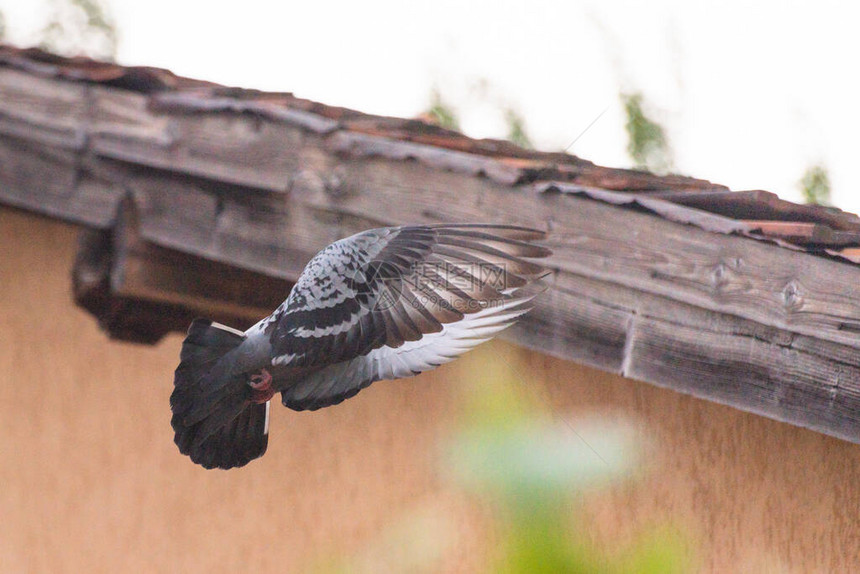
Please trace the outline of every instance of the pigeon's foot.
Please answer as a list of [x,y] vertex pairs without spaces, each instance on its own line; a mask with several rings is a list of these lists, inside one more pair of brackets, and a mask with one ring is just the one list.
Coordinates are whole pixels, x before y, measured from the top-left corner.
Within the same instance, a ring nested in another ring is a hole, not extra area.
[[259,404],[265,403],[271,399],[275,393],[272,383],[272,375],[265,369],[261,369],[261,373],[257,374],[251,375],[249,385],[252,390],[252,402]]

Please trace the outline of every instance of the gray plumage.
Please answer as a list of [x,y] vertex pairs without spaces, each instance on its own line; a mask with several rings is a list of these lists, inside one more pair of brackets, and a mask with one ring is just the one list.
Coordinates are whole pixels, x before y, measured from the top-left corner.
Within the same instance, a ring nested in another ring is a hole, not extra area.
[[313,410],[342,402],[377,380],[402,378],[423,372],[450,361],[504,329],[529,310],[532,298],[542,289],[538,280],[546,274],[546,269],[529,260],[547,256],[550,251],[531,242],[545,237],[542,232],[517,226],[466,224],[393,227],[369,230],[330,244],[309,262],[286,300],[271,314],[243,333],[205,320],[195,320],[184,343],[171,401],[175,439],[180,451],[207,468],[241,466],[266,452],[269,395],[280,391],[283,405],[295,410]]

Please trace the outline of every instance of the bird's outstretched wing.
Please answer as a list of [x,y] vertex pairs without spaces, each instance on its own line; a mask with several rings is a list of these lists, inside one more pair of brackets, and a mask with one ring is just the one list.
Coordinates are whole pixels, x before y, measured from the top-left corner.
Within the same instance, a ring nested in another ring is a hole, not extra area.
[[263,327],[269,334],[273,352],[273,365],[302,368],[309,374],[282,391],[283,404],[296,410],[315,409],[341,402],[376,380],[405,377],[422,372],[449,361],[504,329],[529,309],[529,302],[536,292],[535,282],[546,274],[545,268],[527,259],[546,257],[550,250],[530,242],[545,237],[542,231],[513,226],[445,224],[373,229],[333,243],[310,261],[288,298]]

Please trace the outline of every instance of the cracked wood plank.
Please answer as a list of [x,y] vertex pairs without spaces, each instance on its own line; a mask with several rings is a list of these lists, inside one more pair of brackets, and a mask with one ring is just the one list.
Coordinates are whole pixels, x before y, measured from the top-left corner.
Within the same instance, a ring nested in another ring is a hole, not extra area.
[[539,300],[536,309],[503,337],[532,349],[731,406],[860,444],[860,358],[854,348],[793,333],[726,314],[713,312],[607,282],[563,273],[557,275],[548,296]]
[[[509,188],[485,179],[463,178],[455,173],[424,170],[420,165],[379,159],[343,160],[337,165],[344,187],[337,191],[298,186],[291,195],[291,203],[322,213],[353,218],[368,224],[443,221],[503,221],[552,230],[547,244],[557,253],[549,262],[558,269],[626,286],[713,311],[730,314],[786,330],[860,348],[860,268],[740,237],[717,234],[649,215],[567,195],[535,192],[527,188]],[[292,221],[293,229],[308,224],[338,226],[318,218],[314,222]]]
[[[9,97],[0,101],[0,195],[6,203],[102,229],[84,243],[76,277],[78,297],[115,336],[149,341],[172,329],[184,329],[192,315],[204,313],[240,326],[273,309],[312,254],[329,242],[360,230],[381,225],[446,221],[502,221],[550,229],[557,275],[553,289],[508,337],[533,348],[859,442],[857,350],[860,344],[860,268],[730,235],[721,235],[635,211],[558,193],[539,193],[532,185],[515,186],[529,161],[498,162],[488,156],[440,150],[376,136],[349,135],[272,119],[250,108],[216,101],[223,111],[153,109],[147,95],[93,85],[41,79],[32,97],[21,88],[21,78],[3,73],[0,86]],[[570,166],[569,175],[619,190],[635,182],[665,198],[664,179],[583,164]],[[118,202],[133,196],[141,221],[133,228],[114,218]],[[67,89],[56,103],[44,98],[49,88]],[[833,219],[834,228],[852,231],[851,222]]]
[[551,194],[545,202],[538,203],[538,209],[555,222],[549,244],[557,253],[551,262],[563,270],[624,285],[708,310],[734,315],[790,331],[860,348],[860,334],[856,329],[860,320],[860,281],[856,267],[738,237],[719,235],[628,210],[609,213],[593,201]]

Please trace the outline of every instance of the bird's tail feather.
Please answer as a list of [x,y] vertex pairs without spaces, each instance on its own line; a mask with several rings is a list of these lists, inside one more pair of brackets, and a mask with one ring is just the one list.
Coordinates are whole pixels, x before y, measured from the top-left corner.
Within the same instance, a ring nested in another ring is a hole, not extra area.
[[191,324],[181,350],[180,363],[175,372],[174,389],[170,399],[173,414],[171,423],[175,433],[175,441],[182,453],[190,456],[193,461],[207,468],[230,468],[242,466],[264,454],[267,448],[269,403],[257,404],[251,401],[251,391],[245,374],[230,374],[231,352],[246,339],[242,333],[209,320],[197,319]]

